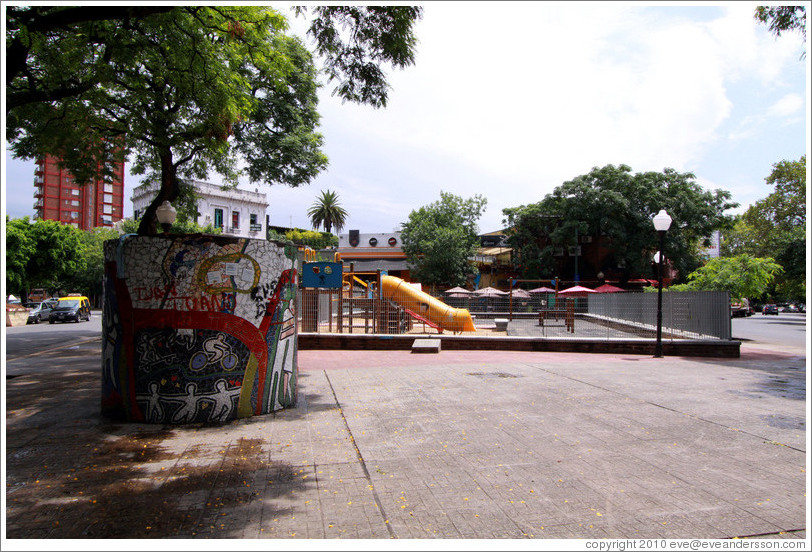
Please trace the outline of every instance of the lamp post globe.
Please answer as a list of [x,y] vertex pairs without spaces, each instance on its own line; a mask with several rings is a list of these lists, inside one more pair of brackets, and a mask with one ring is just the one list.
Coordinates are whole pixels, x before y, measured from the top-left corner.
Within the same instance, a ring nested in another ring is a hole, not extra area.
[[662,278],[664,254],[664,244],[665,234],[670,227],[672,219],[663,208],[653,217],[652,221],[655,229],[659,235],[659,249],[656,261],[658,265],[658,291],[657,314],[657,324],[655,350],[654,358],[663,358],[662,347],[662,296],[663,278]]
[[166,200],[156,209],[156,215],[165,233],[168,233],[172,225],[176,221],[177,212],[170,202]]

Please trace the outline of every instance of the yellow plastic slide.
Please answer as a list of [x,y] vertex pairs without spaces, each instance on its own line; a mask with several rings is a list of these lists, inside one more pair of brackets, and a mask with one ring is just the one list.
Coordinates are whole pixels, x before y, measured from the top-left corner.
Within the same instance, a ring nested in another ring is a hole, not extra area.
[[446,330],[457,332],[468,331],[476,331],[468,309],[453,308],[430,295],[417,289],[403,280],[393,276],[381,275],[381,290],[383,298],[394,302],[416,313]]

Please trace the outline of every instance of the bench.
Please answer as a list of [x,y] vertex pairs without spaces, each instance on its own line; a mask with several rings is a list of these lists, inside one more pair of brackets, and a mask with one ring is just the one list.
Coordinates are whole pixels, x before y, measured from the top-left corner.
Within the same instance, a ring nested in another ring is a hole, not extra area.
[[568,332],[574,333],[575,329],[574,303],[568,300],[565,309],[558,308],[548,309],[543,309],[539,310],[539,320],[538,325],[543,328],[545,325],[545,320],[564,320],[564,324]]
[[439,353],[441,349],[441,340],[437,338],[419,338],[414,341],[411,348],[411,353]]

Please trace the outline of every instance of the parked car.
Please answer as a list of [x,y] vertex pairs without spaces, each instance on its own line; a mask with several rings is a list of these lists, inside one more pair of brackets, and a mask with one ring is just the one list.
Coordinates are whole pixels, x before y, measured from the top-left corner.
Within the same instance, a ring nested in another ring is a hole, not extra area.
[[798,306],[798,312],[801,313],[805,313],[805,304],[801,303]]
[[49,300],[38,303],[34,303],[29,312],[27,324],[38,324],[44,320],[49,320],[50,312],[56,304],[58,300]]
[[791,313],[795,313],[799,312],[798,307],[794,304],[789,304],[782,309],[781,312]]
[[82,319],[89,321],[91,316],[89,301],[87,297],[81,296],[70,296],[60,298],[50,313],[48,322],[52,324],[58,321],[64,322],[70,320],[77,322]]
[[774,304],[765,304],[762,310],[762,314],[765,315],[777,315],[779,314],[778,307]]

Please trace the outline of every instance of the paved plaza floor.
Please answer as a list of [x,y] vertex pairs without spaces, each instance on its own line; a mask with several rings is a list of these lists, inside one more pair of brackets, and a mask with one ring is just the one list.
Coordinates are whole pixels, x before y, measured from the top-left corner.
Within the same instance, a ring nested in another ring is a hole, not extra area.
[[[218,425],[166,426],[115,423],[99,416],[99,357],[91,352],[63,359],[66,371],[6,379],[6,539],[102,538],[453,539],[740,538],[806,539],[807,508],[806,359],[798,354],[743,346],[741,359],[716,359],[589,354],[479,351],[448,351],[418,356],[405,351],[299,351],[298,407],[277,413]],[[46,355],[8,362],[57,362]]]

